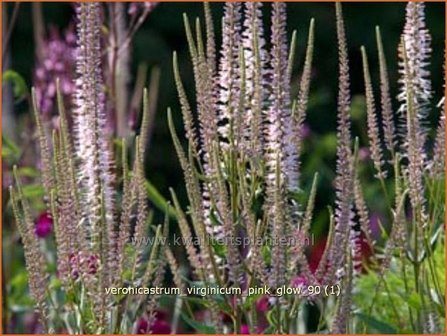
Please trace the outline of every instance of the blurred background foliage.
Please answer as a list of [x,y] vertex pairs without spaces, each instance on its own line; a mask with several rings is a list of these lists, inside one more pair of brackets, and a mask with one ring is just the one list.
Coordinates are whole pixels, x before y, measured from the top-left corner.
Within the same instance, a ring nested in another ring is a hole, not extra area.
[[[328,222],[327,206],[333,204],[334,194],[333,182],[335,175],[337,78],[338,66],[335,24],[335,10],[332,3],[289,3],[288,8],[288,31],[290,38],[293,30],[297,30],[297,50],[293,71],[293,88],[296,95],[303,62],[309,22],[311,18],[315,18],[315,49],[303,158],[302,186],[304,190],[309,191],[314,173],[318,171],[320,176],[313,228],[317,240],[324,237]],[[188,96],[193,103],[194,95],[194,82],[182,17],[185,12],[191,19],[198,17],[203,18],[203,7],[201,3],[161,3],[152,12],[136,35],[132,45],[131,58],[131,74],[134,82],[139,64],[146,64],[149,70],[158,66],[161,71],[160,87],[155,121],[146,160],[146,175],[162,196],[169,200],[169,187],[174,188],[186,208],[186,198],[183,177],[172,143],[167,124],[167,107],[173,108],[177,131],[182,130],[182,121],[172,69],[172,54],[174,50],[178,53],[180,70]],[[367,146],[366,125],[366,112],[360,48],[364,44],[368,53],[377,106],[379,106],[378,63],[375,36],[375,26],[380,25],[387,58],[392,96],[396,96],[398,89],[397,48],[405,18],[405,3],[345,3],[344,12],[351,70],[353,135],[359,137],[361,147]],[[33,71],[35,64],[35,49],[31,3],[20,3],[17,19],[11,37],[8,50],[10,58],[5,62],[3,70],[12,69],[24,79],[23,85],[28,89],[32,86]],[[5,211],[3,225],[5,282],[12,286],[7,290],[17,312],[30,305],[29,298],[22,295],[26,287],[26,273],[18,271],[23,268],[23,261],[14,248],[18,239],[9,216]],[[443,78],[445,15],[445,3],[426,3],[427,25],[432,36],[432,62],[430,66],[434,92],[433,107],[437,104],[443,94]],[[29,101],[24,99],[14,103],[11,117],[3,116],[3,133],[15,142],[10,144],[4,142],[3,157],[7,154],[6,169],[18,161],[22,147],[26,145],[35,146],[33,142],[26,142],[31,123]],[[363,187],[372,215],[372,222],[381,219],[384,205],[379,192],[379,185],[373,178],[372,166],[365,149],[361,167]],[[74,19],[74,6],[69,3],[42,3],[45,28],[55,26],[63,31]],[[221,3],[212,3],[217,44],[221,44],[220,27],[223,7]],[[9,20],[15,8],[15,3],[3,3],[4,14]],[[40,196],[40,189],[35,184],[28,187],[29,197]],[[21,174],[32,179],[38,174],[35,170],[25,168]],[[264,7],[267,29],[266,33],[269,37],[269,3]],[[431,120],[433,126],[437,123],[439,109],[433,109]],[[3,189],[4,193],[10,182],[8,175],[4,174]],[[394,100],[393,107],[396,111],[398,106]]]
[[[147,176],[163,195],[168,196],[168,188],[172,187],[182,194],[183,179],[167,127],[166,109],[172,107],[179,131],[182,125],[172,68],[172,54],[174,50],[178,53],[181,72],[188,96],[192,100],[194,96],[194,85],[190,60],[184,30],[182,14],[186,13],[190,18],[203,17],[202,3],[161,3],[151,14],[135,36],[132,53],[132,73],[135,77],[139,63],[146,63],[150,69],[157,65],[161,70],[160,91],[153,135],[147,157]],[[304,184],[310,184],[309,178],[318,169],[322,177],[319,185],[325,192],[320,192],[319,205],[331,204],[331,183],[334,172],[337,80],[337,56],[334,6],[329,3],[289,3],[288,8],[288,30],[290,35],[297,29],[297,50],[293,74],[294,89],[297,90],[299,77],[303,62],[309,21],[312,17],[316,20],[315,51],[310,102],[307,115],[307,119],[311,134],[306,143],[304,157]],[[375,25],[381,27],[390,75],[391,89],[394,97],[397,93],[397,48],[404,21],[405,3],[346,3],[344,11],[349,48],[353,99],[352,115],[354,122],[354,134],[360,137],[361,143],[365,144],[365,126],[366,114],[363,96],[364,88],[361,66],[360,46],[365,46],[370,59],[370,65],[377,101],[379,101],[377,48],[375,42]],[[33,23],[30,4],[22,2],[11,40],[11,60],[10,67],[23,76],[29,88],[32,84],[32,73],[34,65]],[[426,7],[427,15],[427,25],[432,35],[433,61],[431,65],[435,103],[442,97],[445,12],[443,3],[428,3]],[[68,3],[43,3],[45,26],[54,25],[63,30],[73,19],[73,6]],[[221,3],[212,3],[218,46],[220,43],[220,21],[223,7]],[[29,111],[26,101],[13,107],[16,116]],[[12,131],[20,137],[19,123]],[[14,4],[4,4],[10,13]],[[264,9],[268,18],[269,4]],[[266,21],[267,35],[269,25]],[[436,114],[432,120],[436,122]]]

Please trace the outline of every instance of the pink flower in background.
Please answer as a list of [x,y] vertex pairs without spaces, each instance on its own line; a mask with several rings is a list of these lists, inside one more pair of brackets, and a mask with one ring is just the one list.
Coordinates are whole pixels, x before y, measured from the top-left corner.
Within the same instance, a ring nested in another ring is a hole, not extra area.
[[134,17],[140,14],[145,11],[149,12],[153,10],[159,3],[157,2],[133,2],[129,4],[128,13],[130,16]]
[[300,135],[302,139],[304,139],[308,138],[311,134],[312,132],[309,126],[309,124],[305,123],[303,123],[300,129]]
[[73,77],[75,67],[76,47],[76,37],[73,24],[62,34],[54,27],[50,27],[49,36],[44,42],[40,57],[37,62],[34,72],[33,84],[35,87],[38,107],[46,120],[50,120],[53,115],[56,97],[56,80],[59,79],[61,91],[66,107],[71,106],[71,96],[74,92],[75,87]]
[[43,212],[37,219],[35,225],[35,234],[40,238],[44,238],[48,236],[52,231],[53,221],[50,215],[46,212]]
[[369,151],[368,147],[361,147],[359,150],[358,154],[359,160],[364,162],[370,158],[370,149]]

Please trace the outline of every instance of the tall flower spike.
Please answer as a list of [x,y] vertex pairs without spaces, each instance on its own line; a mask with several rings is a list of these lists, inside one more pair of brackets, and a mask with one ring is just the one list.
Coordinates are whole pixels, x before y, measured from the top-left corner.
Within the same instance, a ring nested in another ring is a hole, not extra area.
[[204,2],[204,8],[206,28],[206,50],[207,62],[209,65],[210,71],[212,76],[214,76],[216,71],[216,55],[215,38],[213,20],[212,18],[210,6],[208,2]]
[[[268,97],[268,104],[270,104],[265,119],[265,147],[266,181],[267,198],[270,203],[273,203],[275,193],[276,173],[278,162],[277,160],[279,155],[279,161],[282,162],[282,141],[284,133],[282,125],[281,100],[281,85],[282,83],[281,62],[288,60],[281,56],[280,46],[278,46],[278,23],[272,25],[272,39],[273,49],[271,55],[271,64],[273,69],[271,69],[271,90],[270,97]],[[273,40],[273,30],[276,26],[276,44]]]
[[261,8],[263,3],[257,2],[245,2],[245,14],[244,29],[242,33],[242,41],[245,69],[245,100],[246,104],[244,114],[244,123],[246,148],[247,146],[250,152],[258,157],[262,155],[262,145],[263,141],[262,132],[262,117],[263,106],[267,97],[267,68],[266,64],[269,56],[265,48],[266,40],[265,42]]
[[[432,162],[430,171],[430,175],[434,177],[440,176],[444,172],[445,158],[445,136],[446,132],[445,125],[446,122],[445,117],[445,96],[443,96],[437,106],[441,109],[441,114],[439,118],[438,127],[437,126],[435,141],[433,149]],[[445,80],[443,86],[445,92]],[[444,56],[444,65],[445,63],[445,54]],[[444,69],[444,78],[445,76],[445,67]]]
[[434,144],[432,164],[431,175],[433,176],[437,176],[441,175],[444,171],[445,159],[445,134],[446,130],[445,125],[446,121],[445,116],[445,109],[444,104],[442,104],[441,117],[440,115],[438,126],[436,132],[435,144]]
[[376,30],[376,39],[378,51],[380,74],[381,107],[382,118],[383,122],[385,144],[387,148],[391,153],[394,157],[395,145],[395,127],[393,117],[393,113],[390,95],[389,81],[388,74],[387,65],[385,55],[383,48],[382,38],[381,36],[380,29],[377,25]]
[[46,201],[49,202],[50,194],[51,190],[54,186],[53,175],[53,168],[51,164],[51,159],[47,136],[46,136],[44,127],[43,127],[41,115],[38,109],[36,94],[34,88],[32,91],[32,97],[34,114],[37,127],[37,133],[39,143],[42,166],[41,170],[42,172],[42,181],[47,199]]
[[[406,111],[406,125],[408,138],[407,143],[408,167],[407,171],[408,175],[410,197],[412,206],[415,211],[413,211],[414,219],[415,223],[418,223],[417,229],[421,231],[427,220],[424,181],[423,173],[424,169],[423,160],[421,160],[421,155],[424,151],[419,131],[420,131],[418,120],[418,106],[414,97],[418,94],[415,91],[416,87],[412,85],[411,76],[411,64],[407,50],[407,44],[402,37],[401,47],[401,51],[404,67],[404,73],[407,100]],[[419,240],[416,244],[422,243]]]
[[[200,28],[199,20],[197,20],[196,25],[197,41],[194,40],[188,18],[185,14],[184,18],[186,33],[193,65],[194,77],[196,85],[197,107],[199,124],[200,144],[199,154],[203,164],[203,173],[208,176],[213,176],[215,171],[212,160],[210,157],[213,149],[213,144],[217,137],[218,115],[216,112],[216,98],[213,89],[215,86],[215,80],[211,75],[210,68],[206,59]],[[203,210],[202,214],[208,233],[213,234],[215,230],[218,235],[221,230],[219,225],[213,226],[211,222],[211,213],[210,186],[206,183],[202,183],[202,206]]]
[[31,209],[29,204],[23,194],[23,190],[17,174],[17,168],[14,166],[14,176],[16,184],[16,191],[11,186],[10,191],[11,201],[14,215],[16,219],[18,229],[23,241],[24,247],[26,265],[28,273],[30,291],[31,295],[35,301],[40,320],[45,329],[47,329],[47,310],[46,297],[47,283],[46,264],[44,256],[40,250],[39,243],[34,233],[34,222],[31,216]]
[[[113,186],[115,178],[112,173],[113,162],[109,139],[106,129],[106,117],[103,102],[103,83],[101,71],[101,53],[100,38],[101,20],[100,5],[96,3],[83,3],[78,5],[77,11],[78,21],[78,37],[77,70],[74,119],[74,135],[75,151],[79,168],[78,183],[85,202],[81,205],[85,224],[88,230],[92,246],[98,253],[99,249],[100,225],[102,209],[104,208],[107,229],[110,244],[115,244],[114,212],[114,196]],[[112,252],[112,246],[107,250]],[[113,258],[113,253],[108,258]]]
[[294,128],[290,105],[290,76],[288,72],[288,52],[286,30],[286,5],[282,3],[272,3],[272,33],[271,38],[272,46],[270,54],[271,60],[271,91],[268,100],[267,114],[265,118],[265,146],[266,184],[266,210],[272,233],[272,239],[276,242],[272,247],[272,271],[270,275],[270,286],[274,287],[284,285],[286,281],[286,247],[279,244],[287,235],[288,228],[291,224],[286,213],[287,209],[285,200],[286,188],[293,190],[294,181],[297,176],[297,158],[293,132]]
[[335,226],[334,239],[329,256],[329,264],[331,271],[327,273],[332,276],[334,271],[339,271],[344,267],[347,242],[350,230],[352,216],[351,205],[353,185],[352,159],[351,148],[350,96],[349,81],[349,70],[348,57],[341,3],[336,3],[336,11],[337,33],[339,48],[339,83],[338,106],[338,115],[337,140],[338,138],[336,171],[337,175],[335,183],[336,187],[336,203]]
[[365,49],[362,45],[361,49],[363,65],[363,70],[365,86],[365,91],[367,110],[367,131],[370,144],[369,146],[371,154],[372,159],[379,178],[386,178],[386,172],[382,171],[383,159],[380,136],[375,104],[374,99],[373,89],[372,87],[368,61]]
[[[296,130],[297,134],[300,134],[302,129],[305,118],[309,94],[310,83],[312,66],[313,52],[314,46],[314,19],[311,19],[309,27],[307,46],[304,67],[301,77],[298,97],[296,105],[295,117],[296,123]],[[299,156],[301,152],[302,141],[301,136],[298,135],[297,150]]]
[[417,110],[416,129],[419,142],[423,145],[427,136],[426,120],[428,113],[428,106],[432,97],[432,89],[428,67],[430,63],[431,45],[431,37],[425,23],[425,4],[416,2],[409,2],[406,7],[406,20],[402,36],[406,51],[408,63],[408,70],[405,69],[404,58],[402,46],[399,48],[400,66],[400,80],[401,88],[397,98],[401,103],[399,110],[401,114],[401,126],[403,133],[403,139],[407,138],[407,134],[408,130],[406,126],[405,115],[409,104],[407,95],[408,85],[413,86],[413,102],[416,112]]
[[353,257],[349,251],[347,253],[347,275],[345,278],[344,283],[342,287],[343,294],[338,297],[335,315],[333,319],[332,329],[331,332],[335,334],[340,334],[349,333],[348,328],[350,315],[351,311],[352,297],[351,290],[352,292],[352,286],[353,260],[352,262]]
[[241,128],[237,121],[239,112],[239,97],[241,84],[240,67],[240,59],[239,61],[241,39],[240,32],[241,4],[234,2],[227,2],[225,5],[223,22],[222,23],[222,35],[223,39],[222,44],[218,76],[219,76],[218,117],[218,131],[221,145],[223,148],[228,147],[231,141],[236,142],[241,132]]
[[274,110],[279,114],[279,123],[280,132],[272,129],[271,140],[276,142],[283,152],[281,156],[281,171],[284,178],[288,190],[295,191],[298,187],[298,155],[296,145],[296,141],[297,137],[295,123],[292,114],[290,96],[290,75],[288,65],[288,51],[286,25],[286,3],[272,3],[273,8],[272,13],[272,49],[271,53],[272,77],[271,112]]

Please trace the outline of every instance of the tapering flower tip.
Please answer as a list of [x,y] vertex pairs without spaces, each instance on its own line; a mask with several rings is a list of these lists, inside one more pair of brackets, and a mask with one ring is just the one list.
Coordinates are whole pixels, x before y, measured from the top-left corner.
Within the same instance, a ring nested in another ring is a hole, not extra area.
[[368,129],[367,133],[369,139],[371,156],[379,178],[386,177],[385,171],[383,173],[382,166],[383,160],[380,136],[375,104],[373,91],[372,87],[368,61],[367,55],[364,46],[362,46],[361,49],[365,87],[365,91],[367,110],[367,121]]
[[350,98],[349,81],[349,70],[348,51],[347,46],[345,29],[341,3],[337,2],[336,5],[336,15],[337,35],[339,54],[339,93],[338,100],[340,112],[344,112],[343,115],[349,110],[351,96]]
[[[338,104],[338,125],[337,127],[339,144],[337,148],[337,170],[339,174],[344,175],[343,177],[347,178],[350,173],[349,172],[351,152],[351,136],[350,129],[351,125],[350,118],[350,103],[351,99],[349,79],[349,66],[347,45],[345,33],[344,23],[341,4],[337,1],[336,6],[336,18],[337,34],[339,57],[339,81]],[[342,190],[345,188],[340,188],[338,189]]]
[[388,72],[386,60],[381,36],[380,27],[376,25],[376,40],[378,52],[380,75],[381,106],[381,110],[383,123],[384,134],[384,138],[387,149],[394,155],[394,148],[396,139],[395,128],[393,117],[393,111],[391,101],[389,83]]
[[[418,131],[425,135],[426,131],[423,126],[428,113],[427,107],[432,97],[432,89],[429,70],[431,51],[431,37],[425,23],[425,4],[417,2],[409,2],[406,7],[406,20],[402,35],[402,42],[399,50],[400,64],[400,80],[401,88],[397,98],[401,103],[400,112],[404,114],[407,108],[407,99],[408,85],[412,85],[413,97],[413,102],[417,110],[417,116],[421,127]],[[406,72],[404,62],[403,47],[402,43],[404,42],[408,68]]]
[[40,214],[35,223],[35,234],[40,238],[44,238],[51,234],[53,225],[53,221],[52,218],[49,213],[45,212],[41,214]]
[[347,249],[349,241],[349,235],[352,224],[353,213],[351,208],[353,195],[353,170],[351,148],[351,134],[350,105],[349,70],[347,46],[341,5],[338,1],[336,4],[336,16],[337,36],[339,51],[339,84],[338,103],[337,150],[337,161],[336,172],[337,174],[335,183],[336,189],[336,203],[334,241],[331,246],[328,256],[328,262],[330,266],[329,277],[333,278],[339,270],[344,273]]

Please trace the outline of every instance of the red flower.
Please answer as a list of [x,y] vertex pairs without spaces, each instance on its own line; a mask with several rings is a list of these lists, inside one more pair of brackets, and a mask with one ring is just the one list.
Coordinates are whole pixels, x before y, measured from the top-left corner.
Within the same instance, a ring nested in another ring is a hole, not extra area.
[[165,319],[166,315],[164,311],[157,310],[155,313],[155,319],[150,328],[148,321],[145,317],[141,317],[137,322],[136,329],[136,334],[171,334],[171,328]]
[[44,238],[50,234],[52,230],[53,222],[53,221],[50,215],[46,212],[43,212],[37,219],[35,225],[35,234],[40,238]]
[[269,300],[268,296],[262,296],[256,303],[256,309],[258,312],[262,312],[264,313],[268,311],[269,309]]
[[362,272],[366,270],[365,267],[370,261],[372,254],[373,256],[373,251],[369,244],[368,243],[363,232],[362,232],[355,242],[356,246],[357,253],[354,257],[354,266],[356,271],[358,272]]
[[312,249],[309,258],[309,267],[312,273],[314,273],[318,267],[320,261],[323,255],[325,249],[326,243],[326,236],[318,241]]
[[141,317],[137,322],[136,333],[139,334],[147,334],[148,332],[148,322],[145,318]]

